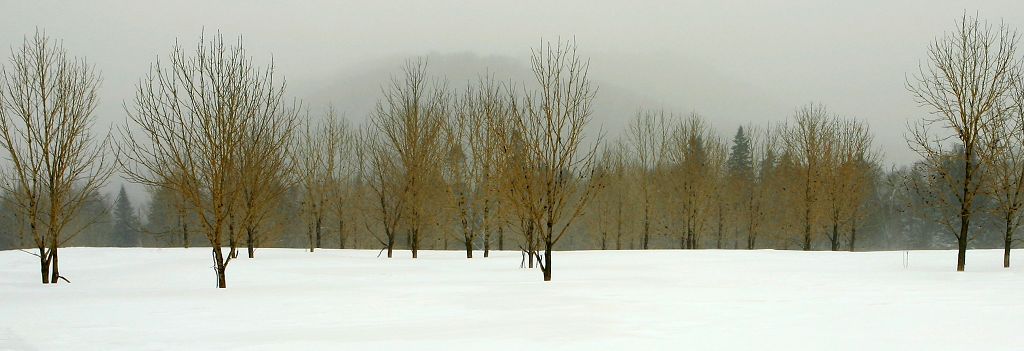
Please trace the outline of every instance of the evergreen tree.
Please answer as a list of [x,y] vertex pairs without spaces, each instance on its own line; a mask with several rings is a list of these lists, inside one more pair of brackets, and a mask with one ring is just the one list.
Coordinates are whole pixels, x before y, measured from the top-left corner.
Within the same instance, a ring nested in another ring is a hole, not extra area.
[[727,168],[730,176],[745,180],[753,180],[753,168],[751,148],[749,137],[745,133],[741,125],[735,135],[727,163]]
[[140,228],[140,222],[127,196],[124,186],[122,185],[115,204],[114,212],[113,245],[123,247],[132,247],[139,246],[140,242],[140,237],[139,232]]

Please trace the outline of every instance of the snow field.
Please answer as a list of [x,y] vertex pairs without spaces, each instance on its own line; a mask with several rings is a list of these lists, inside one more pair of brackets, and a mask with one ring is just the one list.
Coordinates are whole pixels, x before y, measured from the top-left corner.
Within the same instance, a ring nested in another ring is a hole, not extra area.
[[779,251],[587,251],[554,253],[554,282],[544,283],[539,270],[520,269],[519,252],[496,252],[489,258],[466,259],[463,251],[425,251],[414,261],[407,251],[395,251],[396,259],[378,258],[376,250],[340,250],[260,249],[252,261],[242,255],[228,266],[228,289],[216,289],[209,249],[68,248],[60,251],[61,272],[73,283],[46,287],[38,282],[38,259],[18,251],[0,251],[0,350],[163,350],[167,349],[254,350],[591,350],[766,349],[789,350],[1024,350],[1024,276],[1020,251],[1014,251],[1013,268],[1003,269],[1000,250],[969,250],[966,272],[954,273],[955,251],[912,251],[907,269],[903,264],[904,252],[851,253]]

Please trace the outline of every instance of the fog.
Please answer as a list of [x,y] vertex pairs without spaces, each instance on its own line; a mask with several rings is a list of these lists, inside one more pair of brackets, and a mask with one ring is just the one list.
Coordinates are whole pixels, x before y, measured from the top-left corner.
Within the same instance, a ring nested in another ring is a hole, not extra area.
[[[287,78],[289,95],[303,99],[315,113],[331,104],[356,123],[363,120],[375,101],[381,83],[398,71],[403,58],[429,56],[434,74],[445,76],[451,85],[458,86],[488,70],[501,79],[524,80],[530,77],[527,71],[529,52],[543,39],[576,38],[581,55],[590,58],[592,79],[599,85],[595,121],[613,137],[639,107],[661,107],[682,113],[699,112],[728,137],[742,124],[785,120],[798,105],[819,101],[839,115],[868,120],[888,164],[906,164],[917,158],[902,138],[907,120],[924,115],[905,88],[905,76],[916,69],[930,40],[953,27],[953,22],[965,12],[1024,29],[1024,3],[1017,1],[985,1],[984,7],[961,1],[872,1],[852,2],[794,1],[687,1],[598,4],[594,1],[416,1],[370,2],[183,1],[156,3],[125,1],[60,2],[52,1],[4,1],[0,7],[0,46],[13,47],[38,28],[59,39],[73,55],[87,57],[103,74],[98,128],[124,123],[123,103],[130,102],[135,84],[157,57],[165,57],[176,41],[191,47],[202,32],[221,32],[229,37],[242,35],[249,53],[261,64],[274,60],[278,73]],[[113,179],[111,187],[121,186],[121,179]],[[135,197],[142,198],[141,191],[133,186]]]

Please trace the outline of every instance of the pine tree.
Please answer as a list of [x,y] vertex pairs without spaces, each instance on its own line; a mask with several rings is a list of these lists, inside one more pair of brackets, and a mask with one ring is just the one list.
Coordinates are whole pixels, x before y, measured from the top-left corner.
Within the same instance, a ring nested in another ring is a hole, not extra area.
[[114,226],[113,230],[114,246],[125,247],[132,247],[139,246],[140,242],[140,237],[139,232],[140,226],[140,222],[128,198],[124,186],[122,185],[115,204],[114,213]]
[[744,180],[753,180],[753,169],[750,139],[745,133],[741,125],[735,135],[727,163],[729,175]]

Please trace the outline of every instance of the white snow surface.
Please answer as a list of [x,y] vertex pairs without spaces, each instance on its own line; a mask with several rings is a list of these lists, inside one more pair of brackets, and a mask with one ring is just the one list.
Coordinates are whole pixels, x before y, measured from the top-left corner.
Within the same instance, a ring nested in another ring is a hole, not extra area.
[[19,251],[0,251],[0,350],[617,350],[1024,350],[1024,280],[1022,252],[1014,251],[1013,268],[1003,269],[1001,250],[969,250],[966,272],[954,272],[956,251],[912,251],[905,269],[903,251],[874,253],[761,251],[587,251],[554,253],[554,282],[543,282],[540,270],[521,269],[519,252],[496,252],[489,258],[466,259],[464,251],[425,251],[412,260],[407,251],[396,251],[396,258],[376,257],[378,251],[338,250],[260,249],[252,261],[242,255],[228,267],[228,289],[215,289],[209,248],[171,249],[62,248],[61,271],[73,283],[44,286],[38,282],[37,258]]

